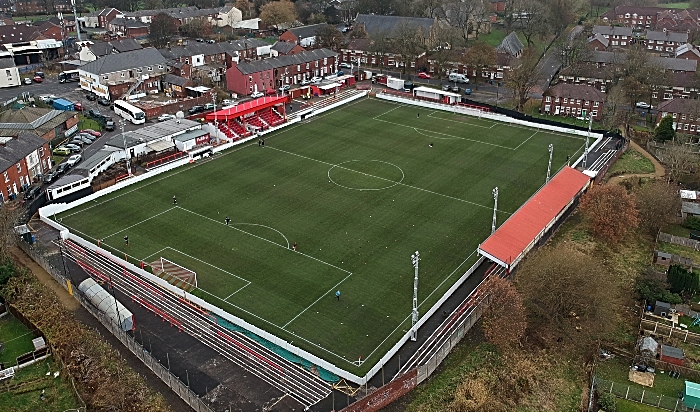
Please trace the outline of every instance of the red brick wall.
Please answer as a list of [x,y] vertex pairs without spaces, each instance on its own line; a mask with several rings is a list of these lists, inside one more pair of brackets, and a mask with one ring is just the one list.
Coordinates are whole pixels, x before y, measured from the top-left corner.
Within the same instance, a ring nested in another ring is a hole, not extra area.
[[404,375],[388,384],[378,389],[371,394],[343,409],[339,412],[375,412],[388,405],[413,389],[417,386],[417,369],[413,369]]
[[[10,187],[10,191],[14,193],[13,188],[13,183],[15,184],[18,192],[19,192],[21,185],[20,176],[23,176],[25,184],[27,180],[32,178],[24,158],[19,161],[21,171],[19,173],[17,169],[17,164],[15,164],[0,173],[0,191],[5,201],[9,200],[9,193],[7,189],[8,185]],[[40,166],[38,172],[42,174],[45,174],[47,170],[47,160],[50,159],[49,143],[47,141],[43,146],[43,155],[40,156]],[[8,178],[6,182],[4,175],[7,171]],[[3,150],[1,145],[0,147],[0,151]],[[49,169],[51,165],[49,162]]]
[[291,31],[287,30],[279,36],[279,41],[282,41],[290,43],[297,43],[300,41],[299,40]]

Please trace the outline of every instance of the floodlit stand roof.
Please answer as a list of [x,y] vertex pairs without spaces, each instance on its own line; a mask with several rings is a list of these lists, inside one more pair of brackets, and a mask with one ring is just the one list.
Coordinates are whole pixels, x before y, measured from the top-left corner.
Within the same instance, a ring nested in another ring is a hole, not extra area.
[[208,113],[205,117],[207,121],[212,121],[216,120],[221,121],[232,119],[270,107],[278,105],[283,105],[288,100],[288,96],[270,96],[258,98],[253,100],[220,110],[213,113]]
[[552,226],[574,201],[587,187],[590,181],[588,176],[570,167],[566,166],[558,173],[479,246],[478,253],[488,258],[498,264],[509,269],[515,266],[534,245]]

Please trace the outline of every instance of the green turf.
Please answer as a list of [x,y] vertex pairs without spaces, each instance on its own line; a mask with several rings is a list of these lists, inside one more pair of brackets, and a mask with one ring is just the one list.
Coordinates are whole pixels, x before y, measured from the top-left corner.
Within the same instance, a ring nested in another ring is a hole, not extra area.
[[31,340],[35,337],[27,327],[8,313],[0,319],[0,342],[4,342],[4,348],[0,354],[0,362],[9,367],[16,365],[16,357],[35,350]]
[[[476,260],[475,248],[490,234],[494,187],[499,186],[499,225],[545,182],[549,143],[554,144],[553,171],[564,165],[567,155],[580,156],[584,139],[507,125],[476,118],[402,106],[369,98],[267,135],[265,149],[253,144],[231,150],[206,162],[187,166],[82,205],[57,216],[63,224],[90,239],[102,239],[102,245],[130,258],[151,262],[163,257],[197,272],[198,287],[193,293],[228,311],[351,372],[363,375],[409,328],[414,272],[409,258],[416,249],[421,253],[419,294],[420,310],[423,314]],[[125,247],[122,237],[128,233],[131,246]],[[231,227],[224,225],[225,216],[231,217]],[[336,290],[341,290],[340,302],[333,297]],[[172,205],[172,195],[178,196],[177,208]],[[351,363],[361,358],[364,362],[358,366]],[[296,252],[287,245],[299,244]]]

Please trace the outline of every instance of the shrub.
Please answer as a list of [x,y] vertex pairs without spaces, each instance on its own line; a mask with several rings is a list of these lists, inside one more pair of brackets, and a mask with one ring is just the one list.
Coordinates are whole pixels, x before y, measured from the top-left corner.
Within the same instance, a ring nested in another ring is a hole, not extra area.
[[683,223],[683,226],[688,229],[693,230],[700,230],[700,217],[694,216],[688,216]]
[[616,412],[616,397],[610,393],[599,393],[598,400],[599,405],[601,410],[605,410],[607,412]]
[[679,265],[671,265],[668,271],[667,276],[668,284],[669,282],[671,292],[676,293],[683,293],[694,294],[700,287],[700,279],[697,273],[688,271]]

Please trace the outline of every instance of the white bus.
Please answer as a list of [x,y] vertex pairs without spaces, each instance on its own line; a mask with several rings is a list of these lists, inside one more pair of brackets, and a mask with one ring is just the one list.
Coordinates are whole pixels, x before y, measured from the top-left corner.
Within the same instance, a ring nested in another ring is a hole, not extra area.
[[114,103],[114,110],[116,114],[128,120],[134,124],[141,124],[145,123],[146,119],[145,113],[140,109],[122,100],[115,100]]

